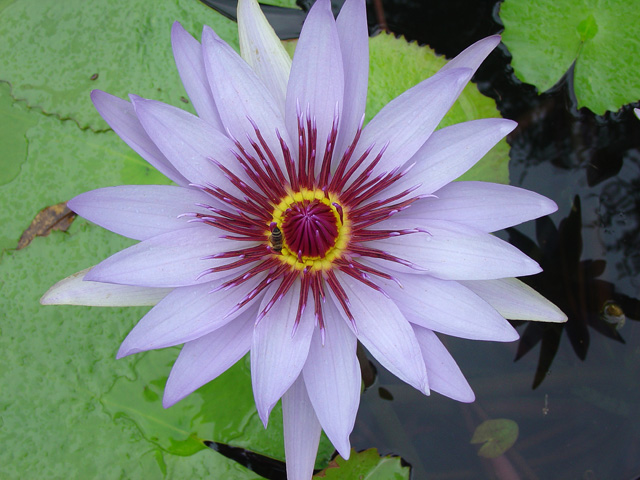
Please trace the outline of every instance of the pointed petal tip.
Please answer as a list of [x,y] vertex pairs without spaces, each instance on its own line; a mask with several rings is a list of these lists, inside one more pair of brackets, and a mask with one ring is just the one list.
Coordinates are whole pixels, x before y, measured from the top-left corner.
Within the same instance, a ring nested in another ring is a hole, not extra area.
[[272,410],[277,402],[278,401],[274,402],[270,405],[265,404],[265,402],[255,397],[255,385],[254,388],[254,399],[259,418],[262,422],[265,429],[267,428],[270,414]]
[[213,43],[220,42],[225,43],[214,30],[209,25],[204,25],[202,32],[202,44],[204,47],[205,43]]
[[559,308],[554,304],[548,301],[547,302],[547,308],[544,317],[537,318],[534,320],[529,320],[532,321],[552,323],[564,323],[568,321],[567,315]]
[[182,45],[190,40],[193,40],[193,38],[189,32],[183,27],[179,21],[174,21],[171,28],[171,41],[173,50],[175,55],[178,46]]
[[319,8],[323,7],[326,9],[331,10],[331,1],[329,0],[317,0],[312,7],[311,11],[316,5],[320,5],[316,8],[320,9]]
[[132,348],[127,345],[126,344],[126,338],[125,340],[121,345],[116,355],[116,360],[118,360],[130,355],[136,353],[140,352],[142,350]]
[[423,383],[421,391],[424,395],[429,396],[430,396],[431,392],[431,390],[429,386],[428,381],[425,379],[424,383]]
[[558,210],[558,206],[556,202],[549,198],[541,195],[540,201],[541,205],[541,216],[550,215]]
[[557,323],[564,323],[568,321],[568,317],[564,312],[560,311],[559,310],[559,314],[557,318],[558,319],[550,320],[550,322]]
[[43,294],[39,300],[40,305],[56,305],[57,303],[55,299],[55,292],[51,292],[54,287],[51,287],[48,291]]
[[138,114],[138,107],[143,106],[144,108],[145,103],[150,102],[152,101],[134,94],[129,94],[129,98],[134,107],[134,109]]
[[492,341],[501,342],[507,343],[516,341],[520,338],[518,332],[509,322],[505,322],[506,327],[502,333],[494,338],[489,339]]
[[108,104],[114,100],[121,100],[120,98],[99,89],[95,89],[91,91],[90,96],[92,102],[97,111],[104,117],[103,113],[108,106]]
[[182,395],[177,392],[173,387],[172,389],[171,381],[171,377],[166,383],[162,402],[162,406],[166,409],[173,406],[185,397],[187,395]]
[[269,409],[266,413],[260,409],[259,408],[258,413],[259,417],[262,422],[265,429],[267,429],[268,425],[269,417],[271,409]]
[[461,395],[457,400],[463,403],[472,403],[474,402],[476,398],[474,393],[470,388],[468,392],[466,395]]
[[501,35],[499,34],[495,34],[489,36],[482,39],[475,43],[485,43],[488,45],[493,45],[493,49],[494,48],[501,42]]
[[350,458],[351,450],[350,442],[348,437],[342,442],[340,442],[340,446],[334,444],[334,446],[338,452],[341,457],[345,460],[347,460]]
[[503,135],[504,136],[505,136],[512,132],[518,125],[519,124],[515,121],[510,119],[503,118],[505,119],[500,119],[501,121],[501,126],[500,130]]
[[74,304],[69,297],[67,290],[70,282],[79,283],[78,281],[83,279],[89,269],[85,269],[70,276],[60,280],[53,285],[43,294],[39,300],[40,305],[63,305]]
[[104,95],[108,95],[107,93],[99,89],[93,89],[90,94],[90,97],[94,103],[95,105],[96,99],[98,99]]

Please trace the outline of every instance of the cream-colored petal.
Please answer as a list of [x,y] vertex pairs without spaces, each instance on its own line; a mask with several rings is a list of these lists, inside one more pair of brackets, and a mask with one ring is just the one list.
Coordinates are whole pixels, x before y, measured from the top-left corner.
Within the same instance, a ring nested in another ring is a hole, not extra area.
[[241,57],[248,63],[264,83],[271,93],[284,113],[284,108],[287,85],[291,66],[291,59],[260,8],[256,0],[238,0],[238,22]]
[[44,294],[40,300],[41,305],[53,305],[60,304],[73,305],[118,307],[127,306],[152,306],[156,304],[170,292],[172,288],[154,288],[112,284],[89,281],[84,281],[85,276],[91,268],[87,268],[59,281]]
[[525,320],[560,323],[567,321],[567,316],[555,305],[523,282],[515,278],[502,278],[502,279],[478,281],[463,281],[459,282],[482,298],[506,318],[514,320]]

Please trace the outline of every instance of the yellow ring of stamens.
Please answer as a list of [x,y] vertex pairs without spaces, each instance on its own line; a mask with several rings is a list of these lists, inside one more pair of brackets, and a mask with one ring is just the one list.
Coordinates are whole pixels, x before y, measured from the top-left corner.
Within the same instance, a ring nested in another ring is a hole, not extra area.
[[[279,254],[273,253],[283,262],[300,271],[307,268],[311,271],[331,270],[333,261],[340,258],[347,247],[351,231],[346,208],[336,196],[318,189],[311,190],[302,188],[300,191],[288,194],[272,211],[272,221],[282,232],[285,212],[293,205],[300,202],[316,200],[326,205],[334,215],[338,234],[334,244],[323,257],[302,256],[301,262],[298,258],[297,252],[292,252],[284,236],[282,248]],[[342,223],[338,211],[333,203],[339,204],[342,208]],[[268,242],[271,235],[271,229],[267,229],[265,233]]]

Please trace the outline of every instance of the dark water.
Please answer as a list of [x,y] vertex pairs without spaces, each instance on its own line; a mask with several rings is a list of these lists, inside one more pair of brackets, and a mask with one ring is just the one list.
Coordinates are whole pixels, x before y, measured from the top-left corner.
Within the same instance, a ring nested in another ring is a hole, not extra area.
[[[534,87],[520,83],[511,72],[509,52],[502,46],[490,56],[474,78],[483,93],[495,99],[503,116],[518,121],[519,126],[508,138],[511,148],[510,183],[541,193],[555,200],[560,210],[553,215],[506,232],[502,235],[539,262],[546,272],[524,280],[561,307],[570,318],[563,326],[514,321],[521,335],[520,341],[508,344],[475,342],[453,338],[443,338],[476,393],[476,403],[465,405],[435,394],[427,398],[378,367],[376,380],[363,395],[352,442],[357,450],[375,447],[383,454],[398,454],[412,466],[412,479],[578,479],[591,480],[640,478],[640,297],[640,252],[638,248],[640,189],[640,122],[629,108],[600,117],[585,109],[578,111],[572,93],[571,71],[548,93],[539,96]],[[369,17],[372,34],[383,26],[451,57],[478,39],[502,31],[495,1],[469,0],[383,0],[377,5],[369,0]],[[519,440],[502,457],[491,460],[478,457],[478,446],[469,444],[474,430],[485,419],[509,418],[519,424]],[[273,20],[282,38],[294,36],[302,17],[274,10],[278,15]],[[233,14],[234,1],[213,0]],[[298,0],[304,9],[314,1]]]

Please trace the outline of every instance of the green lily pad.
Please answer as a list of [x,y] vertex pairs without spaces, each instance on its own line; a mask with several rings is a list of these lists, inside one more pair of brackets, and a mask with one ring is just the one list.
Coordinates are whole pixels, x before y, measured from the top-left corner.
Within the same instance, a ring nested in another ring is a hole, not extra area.
[[471,444],[485,444],[478,450],[478,455],[485,458],[496,458],[500,456],[513,446],[517,439],[519,431],[518,425],[515,421],[508,419],[493,419],[491,420],[486,420],[477,427],[471,440]]
[[0,143],[3,147],[3,153],[0,157],[0,186],[8,183],[18,176],[22,166],[27,157],[27,149],[28,143],[24,133],[37,123],[38,118],[30,115],[28,110],[24,102],[14,102],[10,95],[10,89],[8,84],[4,83],[0,83],[0,118],[4,119],[3,128],[0,128]]
[[543,0],[532,2],[525,0],[507,0],[501,5],[500,16],[505,26],[502,38],[513,55],[512,65],[517,76],[523,81],[535,85],[541,93],[555,85],[575,61],[574,84],[578,107],[587,107],[597,114],[604,114],[607,110],[616,111],[623,105],[640,100],[640,73],[637,62],[640,57],[640,37],[638,33],[640,14],[637,4],[624,0]]
[[[15,101],[10,94],[9,85],[0,83],[0,105],[6,105],[10,115],[15,109],[15,115],[8,117],[16,123],[9,122],[8,129],[13,136],[2,156],[1,162],[17,168],[11,181],[0,185],[0,203],[4,206],[0,211],[0,251],[16,247],[21,234],[29,225],[38,212],[44,208],[65,201],[85,191],[100,187],[126,183],[147,184],[169,183],[167,179],[134,152],[111,131],[96,134],[90,130],[80,130],[74,121],[63,121],[55,116],[45,115],[37,109],[24,107],[24,102]],[[8,112],[0,109],[0,115]]]
[[[444,57],[436,55],[434,51],[428,47],[421,47],[414,43],[408,43],[403,39],[387,33],[383,33],[370,40],[370,71],[366,115],[367,122],[388,102],[416,84],[436,73],[447,62]],[[481,94],[474,83],[468,83],[459,98],[441,122],[439,128],[474,119],[500,117],[495,101]],[[509,184],[508,159],[509,146],[503,139],[470,170],[462,176],[459,180],[475,180]]]
[[358,452],[352,450],[349,460],[345,460],[339,456],[331,462],[327,468],[313,477],[314,479],[339,480],[349,479],[370,480],[409,480],[410,476],[410,467],[402,466],[400,457],[385,456],[381,457],[376,449],[369,449],[362,452]]
[[218,34],[234,46],[238,45],[236,24],[196,0],[158,1],[151,4],[145,1],[113,0],[106,2],[79,0],[67,0],[59,2],[43,2],[39,0],[18,0],[6,6],[0,19],[0,56],[2,63],[0,79],[12,84],[14,98],[25,99],[28,105],[63,119],[72,119],[82,128],[102,130],[108,127],[91,105],[89,94],[93,89],[100,89],[124,98],[131,93],[177,105],[184,105],[180,99],[186,96],[174,64],[169,34],[172,23],[177,20],[190,32],[199,38],[203,23],[212,26]]
[[[268,430],[264,428],[257,414],[252,393],[249,358],[247,356],[219,377],[168,409],[162,407],[162,398],[167,377],[180,348],[173,348],[149,353],[138,359],[134,358],[136,375],[134,379],[122,376],[117,379],[110,390],[100,399],[105,411],[115,420],[127,421],[135,424],[146,440],[175,455],[188,456],[203,450],[205,440],[228,444],[280,460],[284,460],[284,452],[281,405],[277,405],[271,414]],[[331,444],[324,437],[319,452],[317,468],[324,466],[333,451]]]

